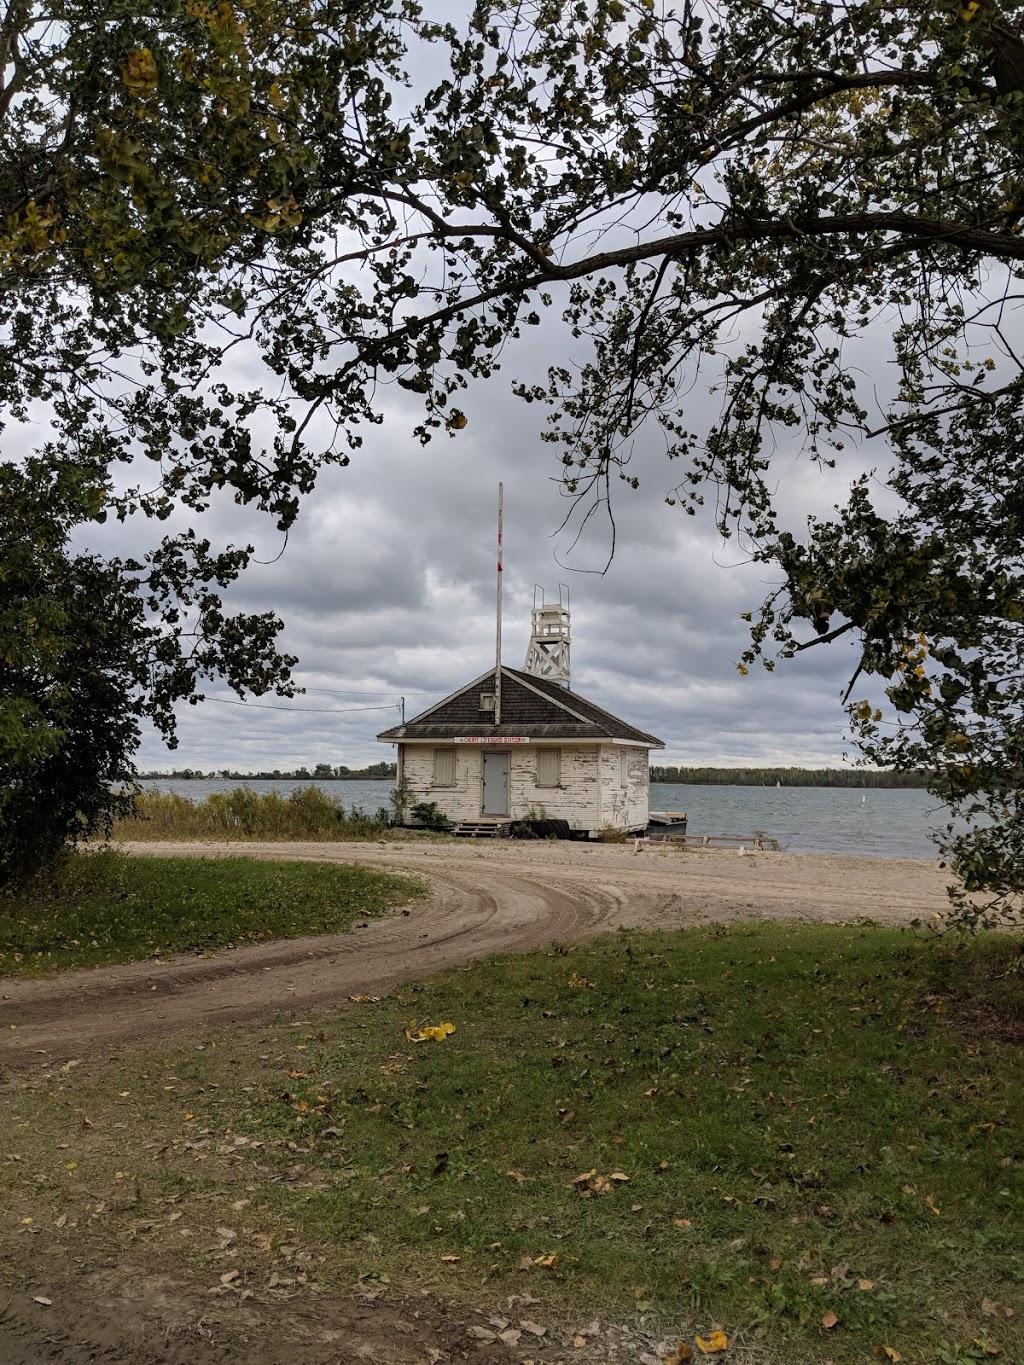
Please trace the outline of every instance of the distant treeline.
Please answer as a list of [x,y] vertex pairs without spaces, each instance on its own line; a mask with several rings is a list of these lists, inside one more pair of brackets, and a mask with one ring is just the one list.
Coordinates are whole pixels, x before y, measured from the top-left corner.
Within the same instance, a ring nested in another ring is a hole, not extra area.
[[324,763],[316,764],[312,770],[305,767],[292,770],[272,770],[252,772],[241,772],[227,769],[204,771],[189,768],[167,772],[147,772],[139,774],[141,778],[154,780],[171,778],[179,780],[203,780],[218,779],[241,780],[314,780],[318,781],[395,780],[397,771],[396,764],[382,761],[362,769],[353,770],[343,765],[334,766]]
[[924,770],[899,772],[858,769],[829,769],[813,770],[797,768],[707,768],[652,766],[650,770],[650,782],[692,785],[774,786],[778,783],[783,786],[869,788],[926,788],[931,776]]

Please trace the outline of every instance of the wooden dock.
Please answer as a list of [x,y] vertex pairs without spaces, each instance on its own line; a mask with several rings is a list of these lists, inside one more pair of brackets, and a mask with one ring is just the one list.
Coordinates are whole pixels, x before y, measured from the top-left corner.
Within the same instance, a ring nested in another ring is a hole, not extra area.
[[728,848],[746,848],[752,851],[778,851],[779,847],[776,839],[760,834],[753,834],[748,836],[677,833],[667,832],[649,833],[647,841],[653,844],[671,844],[687,847]]

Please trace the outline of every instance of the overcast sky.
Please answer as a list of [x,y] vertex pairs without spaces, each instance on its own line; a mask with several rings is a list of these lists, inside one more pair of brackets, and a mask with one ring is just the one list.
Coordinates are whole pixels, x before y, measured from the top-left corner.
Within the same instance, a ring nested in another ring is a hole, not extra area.
[[[510,379],[538,369],[565,344],[555,315],[545,335],[507,358],[501,374],[460,398],[469,426],[424,448],[410,436],[418,411],[400,390],[383,426],[371,430],[348,468],[324,474],[278,559],[283,539],[266,520],[228,504],[212,509],[201,529],[214,540],[251,540],[268,564],[253,566],[229,600],[244,610],[274,610],[285,620],[284,646],[299,657],[296,676],[307,692],[291,701],[270,696],[243,706],[223,687],[210,688],[205,704],[180,707],[179,749],[169,753],[155,732],[144,735],[139,769],[285,769],[322,762],[359,767],[394,756],[374,735],[397,722],[401,696],[410,718],[494,664],[496,487],[504,482],[505,523],[503,659],[516,668],[525,662],[535,585],[556,598],[561,582],[569,588],[572,617],[572,688],[665,742],[653,761],[678,764],[839,766],[848,752],[839,697],[856,661],[845,642],[806,652],[767,675],[759,667],[743,678],[735,667],[747,639],[741,612],[755,608],[772,584],[734,545],[721,542],[712,524],[663,502],[678,474],[658,450],[654,431],[630,468],[642,481],[638,492],[620,483],[616,494],[617,552],[606,573],[607,527],[599,518],[574,550],[572,531],[557,532],[569,506],[559,484],[556,450],[540,441],[544,412],[511,396]],[[825,474],[784,450],[776,459],[781,499],[798,522],[810,508],[826,512],[865,460],[856,455],[842,474]]]

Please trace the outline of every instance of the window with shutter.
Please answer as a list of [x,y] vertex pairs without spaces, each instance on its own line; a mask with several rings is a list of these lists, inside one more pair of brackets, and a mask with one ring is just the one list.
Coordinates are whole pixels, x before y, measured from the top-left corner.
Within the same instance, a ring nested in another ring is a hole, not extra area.
[[438,787],[450,787],[455,785],[455,758],[456,752],[454,748],[438,748],[433,750],[433,786]]
[[560,748],[546,748],[537,750],[537,786],[542,787],[556,787],[560,785]]

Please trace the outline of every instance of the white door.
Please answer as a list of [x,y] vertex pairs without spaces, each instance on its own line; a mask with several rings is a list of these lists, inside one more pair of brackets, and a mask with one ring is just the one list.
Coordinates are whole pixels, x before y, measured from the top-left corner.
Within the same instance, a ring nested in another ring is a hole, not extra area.
[[482,814],[487,815],[507,816],[509,812],[509,754],[504,752],[492,752],[484,751],[483,756],[483,799]]

